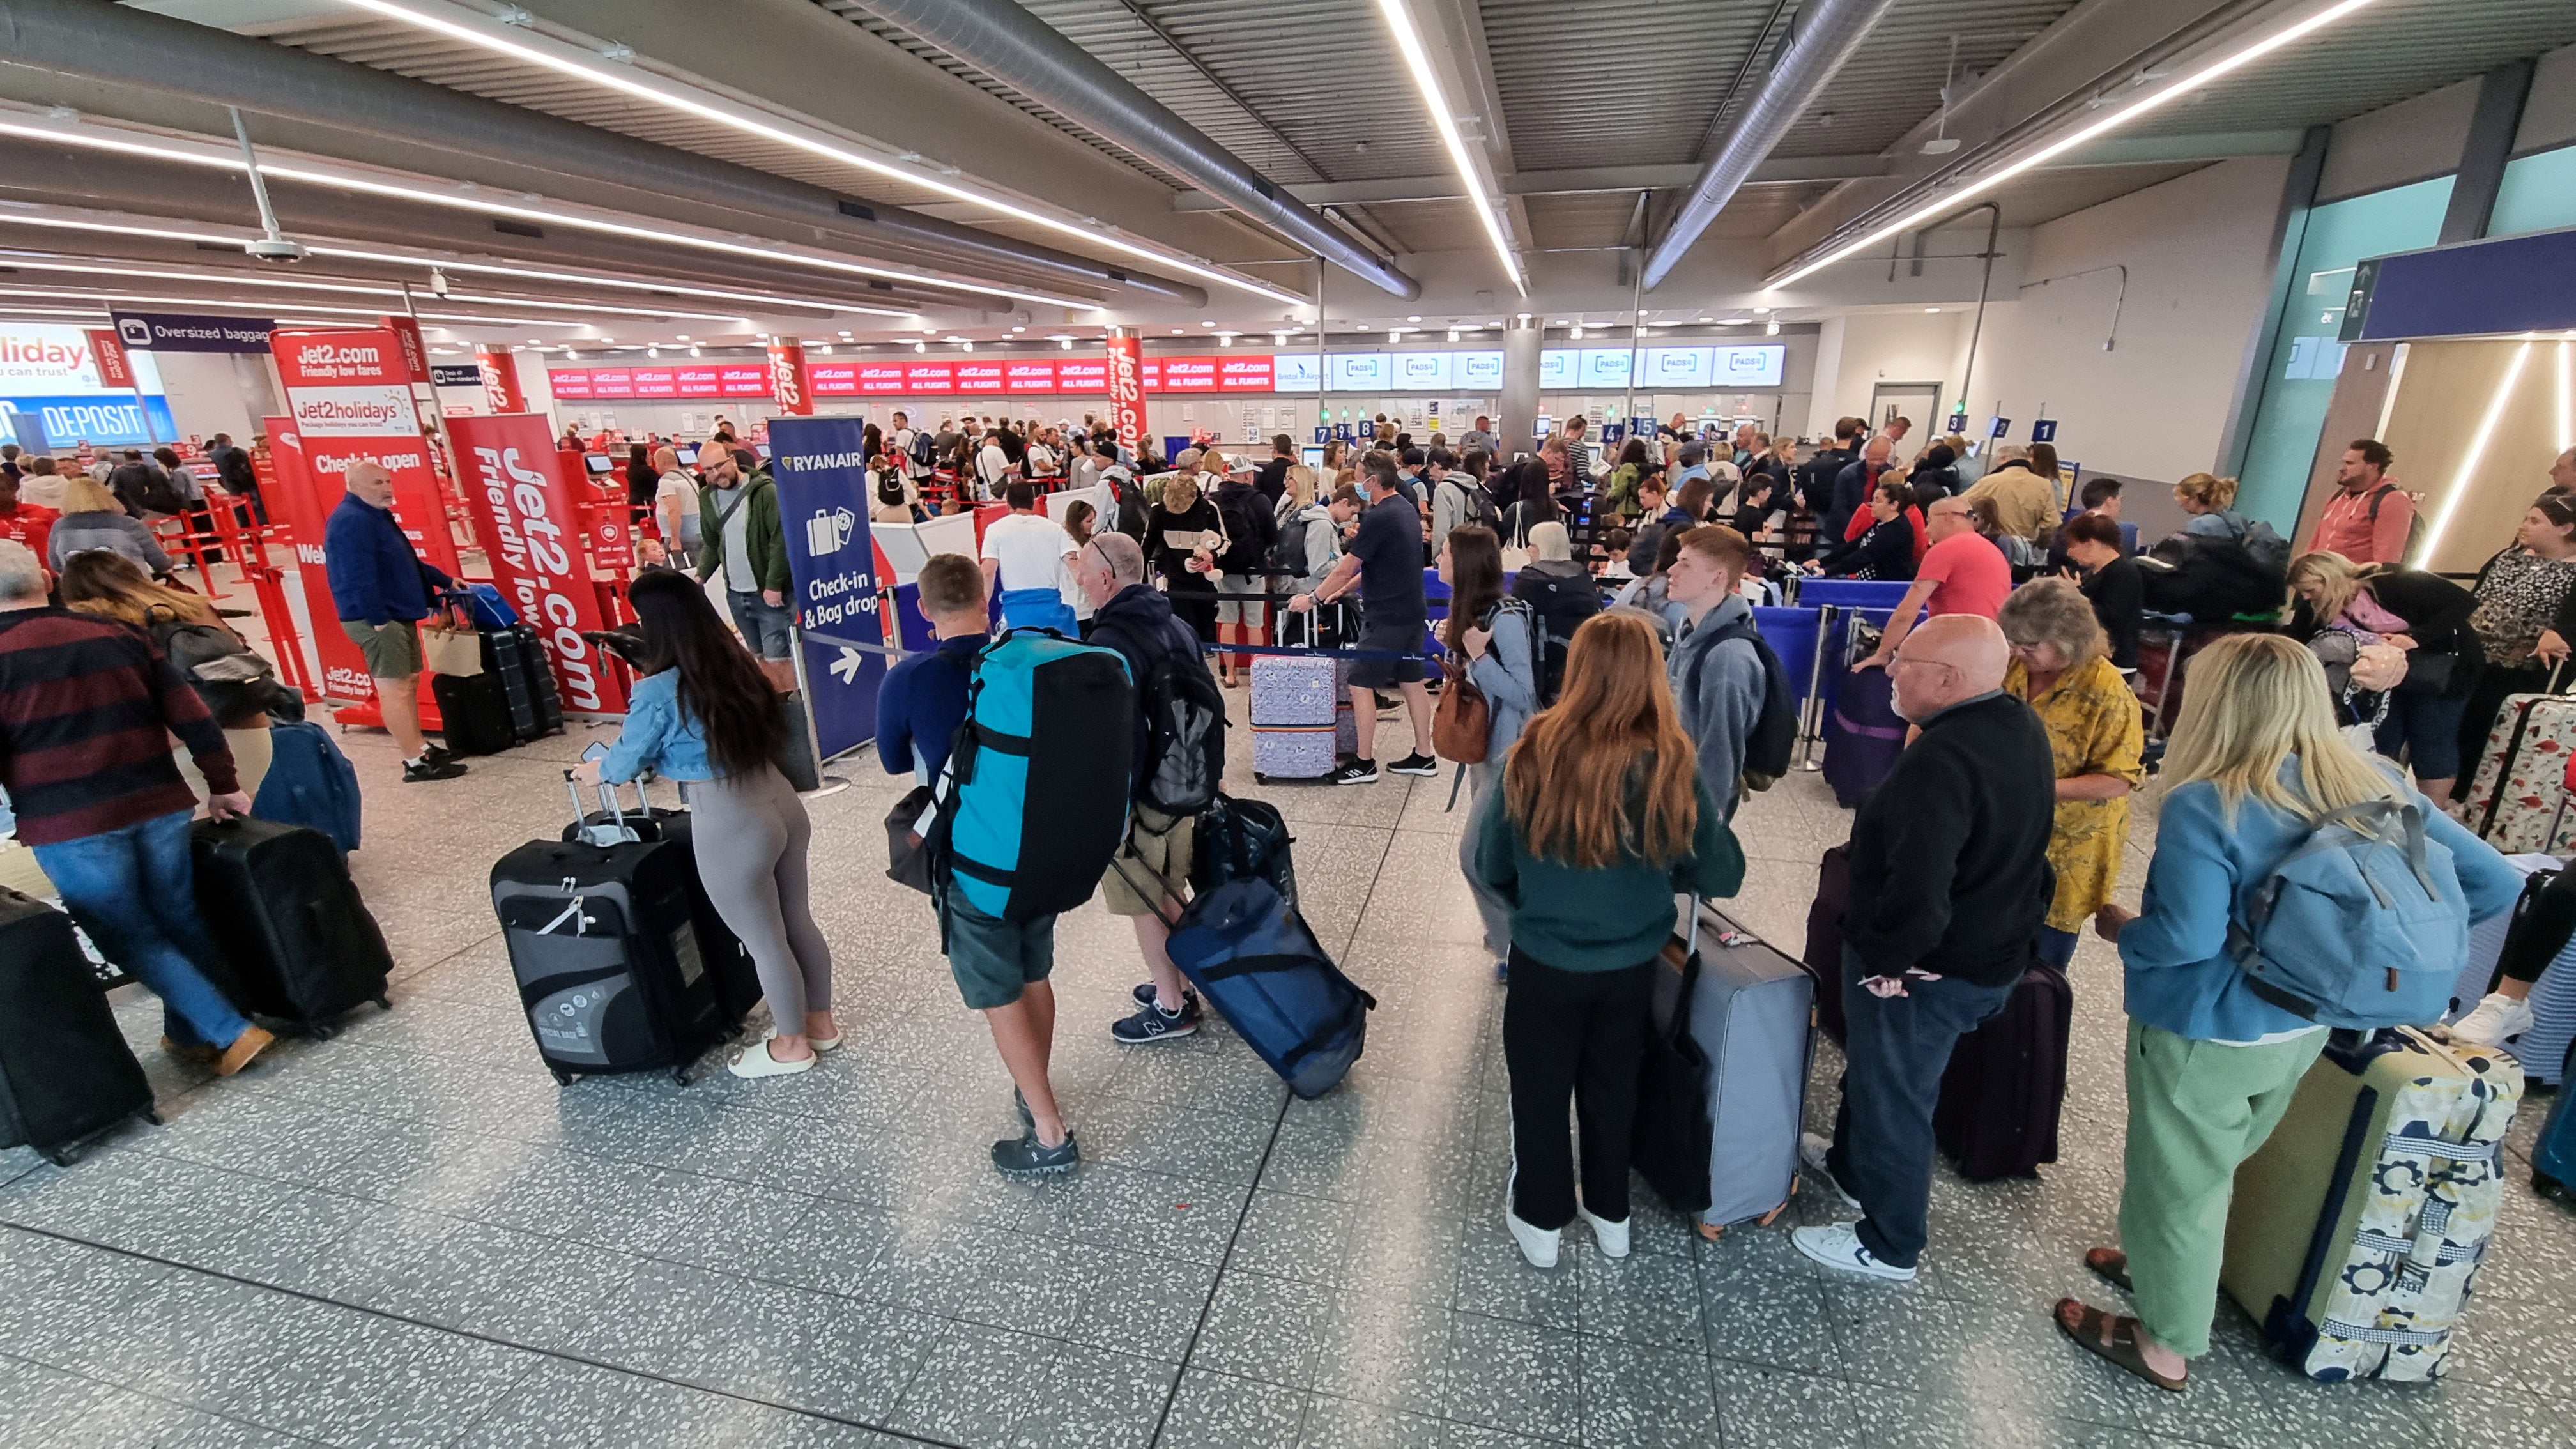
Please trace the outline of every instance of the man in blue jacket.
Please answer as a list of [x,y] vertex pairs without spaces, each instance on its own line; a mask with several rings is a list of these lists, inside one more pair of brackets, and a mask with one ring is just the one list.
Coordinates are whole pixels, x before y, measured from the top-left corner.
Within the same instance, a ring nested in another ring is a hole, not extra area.
[[424,740],[419,723],[417,697],[421,658],[417,622],[431,613],[431,590],[451,586],[449,575],[420,559],[391,511],[394,491],[392,475],[379,464],[363,460],[350,465],[345,476],[347,493],[329,517],[324,540],[329,582],[342,629],[360,649],[373,683],[383,724],[401,747],[405,783],[452,779],[467,774],[467,768]]

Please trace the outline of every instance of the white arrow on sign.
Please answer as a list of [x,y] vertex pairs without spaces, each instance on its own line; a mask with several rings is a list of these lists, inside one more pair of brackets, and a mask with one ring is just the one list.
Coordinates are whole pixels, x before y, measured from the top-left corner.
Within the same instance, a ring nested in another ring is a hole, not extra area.
[[847,684],[852,684],[864,661],[860,653],[844,645],[828,668],[828,672]]

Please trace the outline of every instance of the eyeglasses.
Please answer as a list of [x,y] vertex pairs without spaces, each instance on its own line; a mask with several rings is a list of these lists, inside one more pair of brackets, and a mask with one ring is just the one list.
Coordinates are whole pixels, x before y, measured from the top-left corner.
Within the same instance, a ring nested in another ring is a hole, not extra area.
[[1909,656],[1899,653],[1891,658],[1887,666],[1891,674],[1900,666],[1921,665],[1930,665],[1955,670],[1956,666],[1943,661],[1915,656]]

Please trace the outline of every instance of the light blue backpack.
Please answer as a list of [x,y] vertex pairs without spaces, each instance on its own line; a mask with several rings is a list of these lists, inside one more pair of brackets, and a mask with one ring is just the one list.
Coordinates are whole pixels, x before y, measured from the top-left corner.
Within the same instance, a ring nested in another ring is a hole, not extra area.
[[2249,908],[2247,924],[2230,926],[2230,949],[2255,995],[2300,1017],[2331,1027],[2365,1029],[2439,1022],[2468,949],[2468,905],[2449,849],[2427,838],[2423,811],[2417,805],[2375,800],[2345,807],[2323,816],[2305,842],[2283,859],[2259,888]]

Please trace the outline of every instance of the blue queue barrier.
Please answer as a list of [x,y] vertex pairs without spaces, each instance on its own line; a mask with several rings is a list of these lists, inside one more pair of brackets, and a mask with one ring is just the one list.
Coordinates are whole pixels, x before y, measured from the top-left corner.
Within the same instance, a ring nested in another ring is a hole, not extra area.
[[1883,612],[1892,609],[1911,586],[1910,581],[1892,580],[1866,580],[1813,577],[1799,580],[1795,601],[1800,606],[1828,604],[1841,608],[1875,608]]

